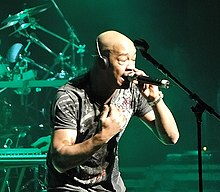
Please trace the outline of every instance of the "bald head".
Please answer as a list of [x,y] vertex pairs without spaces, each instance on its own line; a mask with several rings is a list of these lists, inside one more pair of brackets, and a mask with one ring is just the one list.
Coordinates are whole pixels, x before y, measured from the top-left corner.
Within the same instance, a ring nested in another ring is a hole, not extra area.
[[107,31],[100,34],[96,39],[97,43],[97,49],[99,56],[96,61],[93,69],[91,74],[91,78],[93,78],[94,84],[101,85],[100,90],[103,90],[103,84],[106,87],[105,92],[109,92],[113,93],[113,90],[118,89],[127,89],[131,83],[125,82],[124,75],[132,71],[135,67],[136,53],[136,49],[133,42],[126,36],[116,31],[112,31]]
[[116,31],[110,30],[112,31],[107,31],[100,34],[97,38],[97,40],[99,44],[99,48],[102,54],[103,53],[107,51],[115,51],[116,47],[120,46],[124,46],[129,47],[133,49],[135,49],[133,42],[126,36]]

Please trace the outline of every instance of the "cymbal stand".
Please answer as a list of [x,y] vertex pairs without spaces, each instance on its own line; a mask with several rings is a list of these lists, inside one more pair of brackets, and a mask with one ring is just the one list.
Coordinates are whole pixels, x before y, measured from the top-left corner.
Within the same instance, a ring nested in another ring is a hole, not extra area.
[[[46,33],[47,33],[52,36],[64,42],[69,44],[70,42],[66,39],[57,34],[53,32],[38,24],[35,20],[35,19],[32,18],[30,21],[30,25],[31,23],[30,27],[35,30],[38,29],[39,29],[45,32]],[[79,46],[73,43],[72,45],[77,48],[79,48]]]
[[80,43],[80,41],[74,31],[73,27],[71,26],[70,25],[66,19],[63,14],[54,0],[51,0],[51,1],[53,4],[58,13],[59,14],[66,25],[67,27],[67,31],[70,35],[70,41],[68,43],[67,47],[71,46],[71,60],[72,64],[71,69],[72,69],[72,73],[74,73],[79,70],[83,67],[83,60],[85,49],[85,45],[81,45],[77,46],[78,50],[77,51],[78,54],[80,54],[80,65],[76,66],[78,67],[72,66],[76,64],[75,49],[75,40],[78,43]]
[[51,1],[54,5],[59,14],[60,15],[67,26],[68,28],[68,30],[70,34],[71,39],[76,39],[77,43],[79,43],[80,42],[73,29],[73,27],[71,27],[67,20],[65,18],[63,14],[57,5],[54,0],[51,0]]
[[[66,43],[68,43],[70,42],[66,39],[54,33],[40,25],[36,23],[34,23],[34,27],[39,29],[51,35],[56,38],[57,38]],[[75,44],[73,45],[77,48],[79,47]]]
[[[28,43],[25,49],[24,50],[27,55],[28,53],[28,51],[27,50],[31,44],[32,43],[38,44],[37,45],[45,50],[51,54],[55,57],[58,57],[58,55],[54,52],[42,42],[36,37],[34,37],[34,34],[25,34],[21,32],[19,32],[21,35],[27,38],[28,38]],[[41,65],[36,63],[36,62],[28,57],[22,57],[23,60],[30,63],[35,66],[36,66],[42,70],[43,70],[49,74],[54,75],[54,73],[50,70],[49,70]]]
[[38,45],[38,46],[42,48],[54,56],[56,57],[59,56],[55,53],[41,41],[36,37],[35,38],[36,34],[32,33],[33,34],[25,34],[21,32],[18,33],[25,37],[29,39],[29,41],[34,43]]
[[8,180],[10,175],[11,169],[12,168],[7,168],[9,169],[4,169],[5,174],[3,182],[1,187],[1,191],[0,192],[5,192],[5,188],[7,187],[8,192],[11,192],[11,188],[10,185],[9,180]]
[[69,62],[67,62],[69,58],[68,56],[64,56],[63,52],[61,52],[57,58],[55,60],[55,64],[60,64],[61,68],[60,73],[57,73],[55,77],[60,79],[64,79],[70,77],[69,73],[66,71],[65,70],[65,66],[66,64],[69,68],[68,63]]
[[[67,74],[67,72],[63,69],[66,64],[66,62],[63,62],[68,58],[69,60],[69,57],[65,57],[65,54],[69,47],[72,46],[72,48],[74,51],[76,47],[78,50],[82,50],[85,46],[80,45],[76,45],[74,42],[72,43],[66,39],[54,33],[47,29],[35,22],[31,22],[33,23],[31,25],[33,29],[39,29],[43,31],[64,42],[67,43],[62,52],[60,52],[57,56],[56,54],[55,64],[58,64],[58,60],[60,62],[61,66],[61,72],[57,75],[61,78],[65,78],[64,76],[68,75]],[[72,67],[70,65],[69,67],[71,68],[73,74],[74,71]],[[73,56],[71,58],[75,60],[75,55],[71,55]],[[52,68],[55,66],[50,67]],[[34,21],[33,19],[32,21]],[[75,64],[75,61],[74,62]]]

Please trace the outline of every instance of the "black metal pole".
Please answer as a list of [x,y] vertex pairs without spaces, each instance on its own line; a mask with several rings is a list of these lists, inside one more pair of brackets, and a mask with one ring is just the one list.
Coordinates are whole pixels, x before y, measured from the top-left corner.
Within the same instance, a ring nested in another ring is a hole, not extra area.
[[168,77],[175,83],[183,90],[188,94],[191,99],[197,102],[196,106],[192,108],[192,112],[193,111],[196,117],[197,129],[197,136],[198,142],[197,140],[198,146],[198,165],[199,183],[199,192],[203,192],[202,169],[202,141],[201,132],[202,114],[205,110],[212,114],[219,120],[220,120],[220,115],[211,107],[207,104],[196,94],[191,91],[185,86],[173,75],[161,64],[154,59],[147,51],[149,47],[148,43],[144,40],[142,39],[138,39],[140,40],[134,40],[134,45],[135,45],[137,49],[139,49],[143,57],[154,65],[161,72]]

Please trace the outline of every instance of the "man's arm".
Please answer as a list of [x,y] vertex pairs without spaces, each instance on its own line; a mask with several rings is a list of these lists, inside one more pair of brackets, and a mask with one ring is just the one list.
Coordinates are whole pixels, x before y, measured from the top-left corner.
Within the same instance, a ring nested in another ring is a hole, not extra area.
[[77,131],[70,129],[61,129],[55,130],[52,139],[51,151],[52,155],[52,162],[57,171],[64,172],[74,167],[83,163],[95,153],[98,149],[104,145],[115,135],[122,130],[126,120],[123,114],[120,109],[119,109],[114,106],[110,106],[105,105],[100,120],[101,131],[90,138],[86,140],[81,143],[75,143],[77,135]]
[[[151,104],[153,110],[149,112],[142,117],[142,120],[150,126],[150,128],[154,133],[160,140],[162,142],[165,144],[175,144],[178,140],[179,136],[179,132],[174,118],[170,110],[167,106],[163,100],[163,95],[161,91],[159,90],[158,86],[147,84],[137,82],[139,81],[134,80],[133,82],[138,88],[140,92],[146,100],[150,103],[152,103],[152,106]],[[134,70],[135,74],[139,76],[141,75],[146,76],[146,74],[141,70],[135,68]]]
[[165,144],[174,144],[178,141],[179,137],[179,132],[174,118],[169,108],[168,108],[162,98],[160,101],[156,104],[153,107],[152,105],[153,110],[146,114],[142,117],[142,120],[149,125],[151,129],[154,133],[159,139],[159,140]]

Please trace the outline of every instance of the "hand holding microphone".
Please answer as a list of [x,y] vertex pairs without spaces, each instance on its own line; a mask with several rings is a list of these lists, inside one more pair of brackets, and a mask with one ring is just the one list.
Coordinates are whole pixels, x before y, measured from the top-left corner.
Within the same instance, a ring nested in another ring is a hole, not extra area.
[[163,95],[161,91],[160,92],[159,87],[164,88],[169,88],[169,84],[170,85],[168,80],[151,78],[152,77],[147,76],[143,71],[135,68],[131,71],[126,73],[126,77],[125,75],[126,80],[132,83],[136,84],[140,91],[143,95],[149,102],[149,104],[153,106],[154,105],[160,101],[163,97]]
[[125,72],[124,77],[126,80],[132,83],[135,82],[133,83],[144,84],[155,85],[162,88],[167,88],[165,89],[169,88],[170,84],[171,83],[167,80],[163,79],[152,78],[146,75],[143,71],[136,68],[133,69]]

